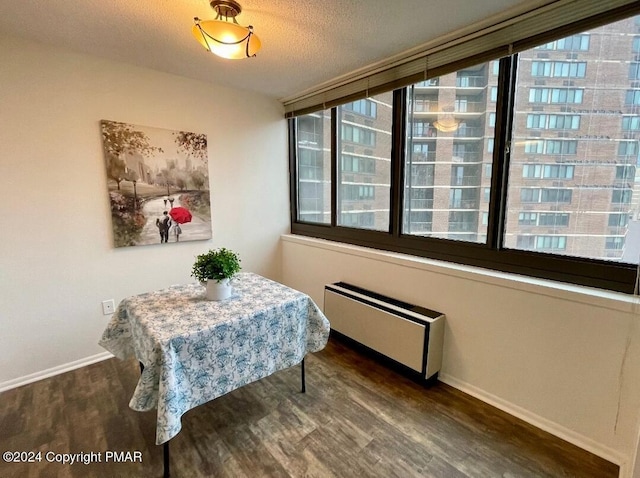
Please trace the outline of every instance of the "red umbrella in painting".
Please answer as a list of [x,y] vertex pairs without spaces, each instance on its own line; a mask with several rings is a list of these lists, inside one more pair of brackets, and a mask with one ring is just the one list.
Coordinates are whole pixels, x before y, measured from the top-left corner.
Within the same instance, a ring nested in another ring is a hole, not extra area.
[[192,215],[189,210],[180,206],[172,208],[169,212],[169,214],[174,221],[180,224],[189,223],[192,219]]

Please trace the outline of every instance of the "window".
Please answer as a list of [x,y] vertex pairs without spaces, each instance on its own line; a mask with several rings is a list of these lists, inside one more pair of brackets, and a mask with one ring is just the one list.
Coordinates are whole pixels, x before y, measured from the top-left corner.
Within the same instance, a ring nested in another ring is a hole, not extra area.
[[411,210],[407,218],[406,229],[408,234],[423,234],[431,232],[432,228],[432,217],[433,213],[430,211]]
[[577,150],[577,141],[573,140],[527,140],[524,145],[525,146],[524,151],[525,153],[549,155],[566,154],[576,154]]
[[581,51],[589,51],[589,42],[590,36],[587,34],[578,34],[545,44],[535,48],[537,50],[558,50]]
[[520,198],[521,202],[526,203],[534,202],[535,203],[545,202],[566,203],[570,203],[572,198],[572,190],[568,189],[542,188],[526,188],[520,190]]
[[431,123],[422,121],[417,121],[412,125],[413,133],[413,137],[434,137],[438,134],[436,128],[431,125]]
[[523,171],[522,178],[541,178],[542,174],[543,166],[534,164],[527,164],[523,166]]
[[532,67],[531,72],[532,76],[575,78],[584,78],[586,74],[586,62],[551,61],[532,61]]
[[517,242],[516,242],[518,249],[525,250],[553,251],[564,250],[566,249],[566,244],[567,240],[566,236],[551,236],[521,235],[517,237]]
[[574,165],[545,165],[543,171],[543,178],[571,179],[573,179],[574,171]]
[[[403,223],[401,232],[405,234],[472,242],[481,242],[486,234],[486,224],[482,224],[479,208],[481,197],[484,129],[474,118],[478,116],[486,117],[495,111],[495,105],[482,102],[482,92],[456,97],[454,104],[455,112],[463,113],[473,111],[474,117],[460,121],[457,131],[447,132],[437,131],[431,124],[437,117],[427,120],[422,112],[415,110],[415,103],[420,94],[418,85],[407,88],[406,148],[404,168],[404,184]],[[429,89],[437,97],[450,91],[452,87],[490,87],[497,82],[497,78],[490,80],[485,73],[489,66],[485,64],[465,69],[439,78],[437,88]],[[428,143],[428,157],[416,155],[416,145]],[[429,212],[428,221],[425,216],[414,212]]]
[[455,85],[458,87],[469,88],[484,88],[487,82],[485,73],[488,69],[487,65],[479,65],[476,67],[460,70],[456,74],[456,81]]
[[571,202],[572,196],[572,190],[568,189],[541,189],[540,202],[562,202],[567,203]]
[[464,184],[465,174],[465,166],[453,165],[451,169],[451,185],[458,186],[462,186],[466,184]]
[[625,105],[640,105],[640,90],[628,90],[626,91],[625,100]]
[[614,189],[612,192],[612,197],[611,202],[615,204],[628,204],[631,202],[633,190],[629,189]]
[[347,172],[360,173],[375,174],[376,160],[372,158],[362,157],[346,154],[341,155],[341,172]]
[[[374,97],[353,102],[337,107],[338,127],[342,133],[337,145],[340,155],[340,167],[338,173],[337,226],[387,231],[389,227],[390,208],[391,154],[391,128],[392,118],[391,109],[392,93],[385,93]],[[352,111],[359,114],[353,116]]]
[[610,250],[618,250],[623,249],[625,241],[625,237],[616,236],[614,237],[607,237],[605,241],[605,249]]
[[474,189],[453,188],[449,191],[450,193],[449,208],[454,209],[477,209],[479,205],[477,195],[478,195],[478,191]]
[[372,186],[352,184],[343,184],[341,189],[342,193],[342,200],[358,201],[370,199],[375,199],[375,188]]
[[534,87],[529,89],[529,102],[534,103],[567,103],[580,104],[583,100],[583,89],[567,88],[544,88]]
[[609,215],[608,222],[608,226],[617,228],[620,227],[626,227],[629,219],[629,215],[625,213],[614,213]]
[[543,212],[539,213],[535,212],[522,212],[518,214],[518,226],[536,226],[559,227],[569,226],[569,213],[551,213]]
[[580,116],[578,115],[539,114],[527,114],[527,128],[548,129],[579,129],[580,125]]
[[518,236],[517,237],[517,245],[518,249],[525,250],[531,250],[535,248],[535,241],[536,237],[534,236],[526,236],[520,235]]
[[[411,164],[411,170],[409,173],[408,181],[410,181],[411,186],[421,187],[426,186],[433,186],[434,166],[433,164],[418,163]],[[463,168],[461,168],[454,173],[460,176],[455,179],[460,183],[456,185],[462,185],[463,179]]]
[[317,150],[300,148],[299,157],[299,178],[303,180],[317,180],[322,181],[325,173],[323,152]]
[[523,203],[540,202],[540,188],[528,188],[526,189],[521,189],[520,194],[520,201]]
[[[430,143],[414,143],[413,146],[413,152],[416,153],[422,153],[424,156],[424,160],[427,160],[428,158],[430,147]],[[420,155],[416,155],[414,156],[418,156]]]
[[522,178],[542,178],[547,179],[551,178],[556,179],[573,179],[574,167],[573,165],[559,165],[555,164],[551,165],[547,164],[525,164],[523,167],[523,171]]
[[[454,103],[454,111],[459,112],[467,112],[468,110],[468,100],[466,99],[456,99]],[[458,80],[460,79],[459,77]]]
[[542,226],[561,227],[568,226],[569,220],[569,213],[540,213],[539,218],[538,225]]
[[525,212],[521,212],[518,216],[518,224],[521,226],[528,226],[537,225],[537,213]]
[[623,181],[633,181],[635,178],[635,166],[616,166],[615,179]]
[[626,116],[622,118],[622,131],[640,131],[640,116]]
[[423,187],[412,187],[411,190],[411,197],[409,198],[410,202],[407,209],[410,211],[433,209],[433,188],[431,187],[427,188]]
[[544,154],[576,154],[577,150],[577,141],[571,140],[545,140]]
[[[640,158],[640,76],[635,37],[639,37],[634,20],[625,19],[602,28],[590,27],[589,32],[556,39],[514,55],[455,70],[453,63],[438,68],[442,75],[370,98],[335,107],[291,120],[292,232],[447,261],[588,285],[632,293],[638,257],[631,257],[624,241],[634,241],[640,184],[635,177]],[[445,110],[459,123],[455,131],[438,130],[433,126]]]
[[331,202],[330,187],[331,165],[329,145],[325,145],[325,141],[330,142],[330,110],[317,113],[301,116],[296,119],[297,140],[297,197],[298,201],[297,208],[297,217],[299,221],[326,224],[331,222],[330,208]]
[[[520,53],[518,60],[518,69],[531,63],[532,73],[551,78],[585,78],[584,88],[560,87],[535,84],[537,77],[530,79],[524,74],[516,77],[516,88],[526,90],[515,95],[512,141],[503,247],[515,250],[536,250],[577,257],[619,261],[621,256],[608,254],[602,238],[609,233],[609,223],[611,214],[629,215],[633,188],[635,184],[635,166],[638,153],[637,140],[611,139],[621,138],[640,127],[640,116],[624,115],[624,105],[636,101],[625,74],[631,55],[621,53],[611,65],[608,73],[589,66],[608,59],[592,50],[593,58],[584,61],[544,61],[536,59],[537,49]],[[550,239],[535,238],[534,245],[519,238],[523,225],[534,226],[532,218],[519,215],[533,213],[527,210],[535,204],[545,208],[545,212],[537,211],[535,227],[557,229],[570,227],[571,233],[563,244],[548,243]],[[616,34],[611,31],[598,35],[602,46],[616,43]],[[585,110],[575,104],[587,102],[585,90],[588,94],[589,107]],[[603,97],[616,98],[616,102],[606,105]],[[611,165],[616,156],[621,164]]]
[[340,219],[340,224],[346,227],[365,228],[370,229],[374,227],[375,223],[375,216],[373,212],[364,212],[358,211],[356,212],[342,213]]
[[623,141],[619,143],[618,148],[618,153],[617,151],[618,156],[637,156],[640,149],[638,147],[638,143],[637,139],[632,141]]
[[566,236],[536,236],[535,241],[535,250],[566,250]]
[[341,139],[344,141],[362,144],[369,146],[375,146],[376,140],[376,132],[371,129],[343,123],[341,128],[342,134]]
[[524,152],[534,154],[544,154],[544,140],[530,140],[524,142]]
[[[478,226],[478,216],[477,212],[450,211],[448,221],[448,227],[449,233],[472,233],[474,236],[477,232]],[[450,238],[456,238],[457,235],[448,234]]]
[[580,115],[549,115],[548,129],[579,129],[580,125]]
[[363,99],[353,102],[344,104],[342,107],[344,110],[349,111],[356,113],[374,118],[376,118],[377,108],[376,103],[369,99]]

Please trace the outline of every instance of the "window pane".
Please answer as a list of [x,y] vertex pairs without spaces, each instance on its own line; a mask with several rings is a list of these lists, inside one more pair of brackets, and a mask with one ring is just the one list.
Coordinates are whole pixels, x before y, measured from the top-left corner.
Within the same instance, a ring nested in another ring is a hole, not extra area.
[[337,108],[338,120],[338,216],[337,221],[340,226],[388,231],[390,222],[390,174],[392,111],[392,91],[373,97],[360,100],[342,105]]
[[495,107],[496,76],[493,62],[479,65],[440,77],[432,84],[418,83],[408,88],[407,131],[405,159],[403,233],[407,234],[474,242],[486,242],[491,179],[491,170],[494,130]]
[[330,224],[331,220],[331,163],[330,156],[331,114],[330,109],[296,118],[297,144],[298,221],[305,222]]
[[581,257],[637,263],[640,252],[640,226],[636,209],[640,198],[635,166],[638,160],[640,124],[638,87],[629,80],[638,78],[635,65],[634,19],[630,18],[592,31],[588,34],[576,35],[520,53],[513,129],[504,246],[508,248],[530,250]]

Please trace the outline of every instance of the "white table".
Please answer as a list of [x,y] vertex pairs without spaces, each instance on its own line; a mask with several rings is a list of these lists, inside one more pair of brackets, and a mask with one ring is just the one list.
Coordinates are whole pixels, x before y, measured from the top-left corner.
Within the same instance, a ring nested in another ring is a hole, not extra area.
[[[127,298],[120,302],[99,343],[120,359],[135,357],[144,368],[129,405],[133,410],[146,411],[157,408],[156,444],[165,444],[181,430],[181,415],[190,409],[278,371],[303,362],[306,353],[319,351],[326,345],[330,329],[329,322],[311,298],[305,294],[253,273],[240,273],[232,280],[234,292],[230,299],[218,302],[205,300],[205,288],[198,284],[179,285]],[[168,453],[165,457],[165,475],[168,475]]]

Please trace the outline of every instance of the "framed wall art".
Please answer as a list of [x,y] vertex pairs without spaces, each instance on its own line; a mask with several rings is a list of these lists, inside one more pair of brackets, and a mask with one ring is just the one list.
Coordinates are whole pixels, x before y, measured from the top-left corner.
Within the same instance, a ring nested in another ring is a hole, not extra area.
[[110,201],[114,243],[115,247],[123,247],[210,239],[212,235],[208,167],[207,137],[203,134],[183,131],[176,131],[105,120],[100,121],[102,135],[108,190]]

